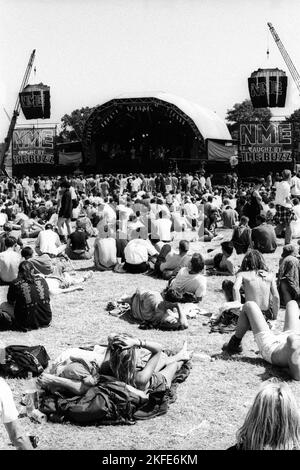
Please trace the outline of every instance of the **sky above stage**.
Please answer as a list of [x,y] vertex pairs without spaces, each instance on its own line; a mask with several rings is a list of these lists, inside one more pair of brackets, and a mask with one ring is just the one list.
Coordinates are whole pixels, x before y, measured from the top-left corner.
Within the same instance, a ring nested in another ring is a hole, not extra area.
[[[267,26],[267,21],[272,22],[297,69],[300,71],[299,45],[300,41],[300,0],[295,0],[0,0],[0,65],[0,143],[4,138],[8,129],[9,121],[4,110],[11,116],[30,54],[36,48],[36,74],[32,71],[29,83],[43,83],[51,86],[51,119],[38,122],[49,123],[59,123],[63,115],[83,106],[94,106],[122,93],[158,90],[181,96],[216,112],[221,118],[225,118],[227,109],[249,97],[247,82],[248,76],[258,68],[279,67],[288,73],[289,81],[286,107],[272,111],[277,115],[287,115],[300,106],[299,94]],[[36,124],[36,121],[26,121],[21,113],[17,124]],[[266,53],[268,46],[270,50],[269,61]]]

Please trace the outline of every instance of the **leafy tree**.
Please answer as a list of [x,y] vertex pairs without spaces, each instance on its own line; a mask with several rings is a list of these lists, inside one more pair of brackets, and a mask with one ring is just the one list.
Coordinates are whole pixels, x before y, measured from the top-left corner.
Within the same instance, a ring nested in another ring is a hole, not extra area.
[[296,109],[290,116],[286,118],[286,121],[292,123],[293,125],[293,143],[294,151],[296,151],[298,156],[299,154],[300,132],[300,109]]
[[250,100],[246,99],[241,103],[237,103],[232,107],[234,108],[227,111],[226,120],[230,123],[241,123],[251,121],[257,121],[261,122],[266,121],[268,122],[272,116],[271,112],[269,108],[254,108]]
[[251,100],[247,99],[240,103],[236,103],[233,108],[228,110],[225,118],[228,123],[228,128],[230,132],[233,139],[238,140],[239,124],[251,121],[265,122],[269,122],[272,116],[271,112],[269,108],[254,108],[252,105]]
[[62,126],[62,130],[59,135],[59,140],[63,142],[68,141],[81,140],[85,123],[91,113],[95,108],[83,107],[84,108],[74,110],[70,115],[66,114],[61,118]]

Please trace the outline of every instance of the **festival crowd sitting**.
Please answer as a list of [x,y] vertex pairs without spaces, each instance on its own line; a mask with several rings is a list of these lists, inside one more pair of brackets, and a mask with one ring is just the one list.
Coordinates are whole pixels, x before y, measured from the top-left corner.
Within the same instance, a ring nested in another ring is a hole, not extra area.
[[[251,329],[263,360],[271,364],[287,368],[292,379],[300,380],[300,328],[298,303],[300,292],[299,246],[292,241],[300,236],[300,175],[284,169],[282,175],[270,173],[265,180],[256,179],[249,183],[238,180],[237,174],[229,175],[224,185],[214,187],[212,175],[205,177],[205,172],[157,174],[120,174],[61,177],[15,178],[2,178],[0,185],[0,228],[4,229],[0,236],[0,279],[2,284],[8,286],[7,301],[0,306],[0,329],[17,329],[25,331],[50,325],[52,318],[50,295],[74,290],[80,287],[90,274],[76,278],[70,275],[66,266],[73,270],[72,261],[93,260],[95,271],[113,271],[126,275],[145,274],[168,281],[167,287],[160,292],[150,291],[140,288],[110,304],[110,311],[116,310],[121,314],[128,310],[132,319],[144,327],[178,330],[188,328],[187,314],[183,304],[193,304],[196,310],[203,304],[207,290],[207,275],[229,276],[233,279],[222,283],[226,304],[210,322],[213,326],[230,311],[235,319],[233,336],[223,347],[224,353],[237,354],[242,351],[242,338]],[[113,375],[128,385],[146,393],[155,383],[169,388],[176,370],[191,357],[185,346],[177,355],[168,358],[163,355],[161,345],[122,335],[117,335],[108,339],[108,348],[101,352],[102,362],[107,362]],[[89,368],[81,374],[74,353],[62,373],[42,375],[40,386],[57,391],[65,390],[82,395],[96,381]],[[276,252],[279,237],[284,238],[284,245],[278,268],[278,275],[269,271],[263,255]],[[248,421],[239,432],[237,447],[258,448],[260,444],[249,442]],[[277,319],[280,305],[286,308],[283,332],[277,335],[270,329],[271,322]],[[137,366],[135,348],[140,346],[146,348],[150,356],[142,368]],[[206,242],[213,242],[216,248],[205,250]],[[190,248],[192,242],[201,242],[194,251]],[[71,380],[74,373],[82,378],[76,382]],[[243,256],[241,263],[236,262],[238,254]]]

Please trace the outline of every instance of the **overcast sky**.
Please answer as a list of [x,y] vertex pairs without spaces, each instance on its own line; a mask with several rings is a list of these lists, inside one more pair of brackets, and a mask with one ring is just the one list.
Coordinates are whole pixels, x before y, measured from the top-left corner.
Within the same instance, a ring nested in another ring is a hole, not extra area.
[[[36,76],[32,70],[29,84],[43,82],[51,87],[51,118],[48,122],[59,122],[64,114],[82,106],[93,106],[124,92],[148,90],[159,90],[182,96],[214,111],[223,119],[228,108],[248,97],[247,76],[259,67],[279,67],[289,72],[266,25],[267,21],[272,22],[296,67],[300,71],[299,45],[300,41],[300,0],[295,0],[0,0],[0,62],[1,66],[0,83],[0,142],[5,137],[9,123],[3,108],[11,115],[31,51],[36,48]],[[275,114],[288,114],[300,106],[299,94],[289,74],[289,90],[286,108],[275,110]],[[36,121],[26,121],[21,113],[18,123],[33,123]],[[266,54],[268,44],[270,49],[270,60]]]

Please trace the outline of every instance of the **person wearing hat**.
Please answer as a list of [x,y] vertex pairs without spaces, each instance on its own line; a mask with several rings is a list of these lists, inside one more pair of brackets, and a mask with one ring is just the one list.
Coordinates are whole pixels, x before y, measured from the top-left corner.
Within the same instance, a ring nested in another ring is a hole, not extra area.
[[88,241],[88,235],[85,229],[85,222],[78,219],[76,222],[76,230],[70,234],[68,239],[66,251],[66,255],[72,260],[82,260],[91,259],[92,255],[91,255],[87,241]]
[[277,284],[280,297],[281,304],[285,306],[291,300],[299,300],[300,290],[299,284],[300,280],[300,265],[298,257],[299,253],[299,247],[295,245],[291,244],[286,244],[283,248],[282,254],[279,263],[279,268],[277,280]]

